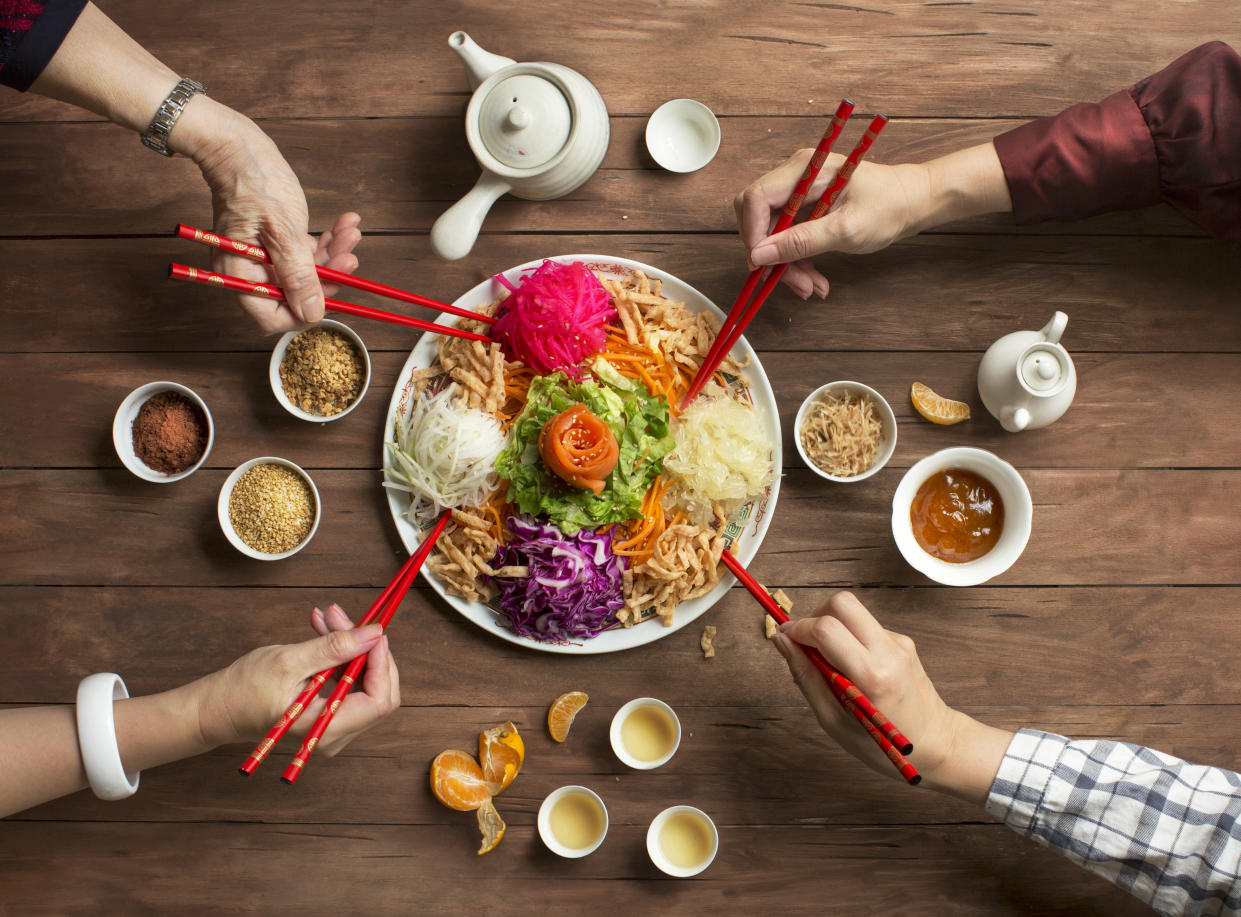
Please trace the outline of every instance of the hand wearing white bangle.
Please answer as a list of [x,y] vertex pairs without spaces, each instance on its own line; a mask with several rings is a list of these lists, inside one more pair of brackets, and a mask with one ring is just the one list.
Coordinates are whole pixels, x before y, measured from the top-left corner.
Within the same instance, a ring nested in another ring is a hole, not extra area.
[[116,673],[97,673],[84,678],[78,688],[76,704],[76,718],[80,752],[85,772],[92,790],[98,798],[110,801],[122,799],[134,794],[138,788],[140,773],[127,773],[121,760],[116,732],[113,706],[115,700],[129,698],[128,692],[122,679]]

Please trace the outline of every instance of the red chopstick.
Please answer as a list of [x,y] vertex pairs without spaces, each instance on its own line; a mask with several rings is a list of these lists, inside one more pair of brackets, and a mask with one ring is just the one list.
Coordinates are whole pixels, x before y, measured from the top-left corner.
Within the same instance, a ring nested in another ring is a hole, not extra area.
[[[383,284],[371,281],[318,265],[316,269],[319,277],[323,280],[404,302],[435,309],[462,317],[489,323],[494,322],[496,318]],[[177,224],[177,236],[250,258],[263,263],[272,264],[268,251],[259,246],[233,240],[215,233],[182,224]]]
[[[239,768],[240,774],[249,775],[254,772],[318,693],[322,686],[336,669],[330,666],[316,674],[263,739]],[[417,554],[410,556],[360,620],[354,627],[362,627],[372,622],[389,603],[405,576],[417,561]]]
[[[329,725],[336,711],[351,688],[366,662],[369,654],[363,654],[349,663],[330,696],[324,709],[312,726],[295,756],[285,770],[281,779],[288,784],[295,783],[314,749]],[[427,535],[411,560],[412,564],[378,620],[381,627],[386,628],[405,594],[437,540],[451,515],[451,511],[446,509],[441,514],[435,526]]]
[[[851,681],[839,673],[816,648],[802,646],[803,651],[824,676],[833,694],[844,708],[851,712],[910,785],[921,783],[921,775],[904,756],[912,753],[913,745],[870,701]],[[726,549],[722,552],[722,561],[778,623],[788,622],[789,617],[767,592],[745,569],[731,552]]]
[[[747,293],[755,288],[759,271],[752,272],[730,313],[729,320],[721,328],[711,349],[701,365],[688,391],[681,402],[682,410],[693,401],[705,386],[787,270],[789,264],[781,264],[770,268],[766,280],[753,299],[742,311],[739,307]],[[829,211],[847,184],[856,168],[888,121],[884,115],[877,115],[872,120],[862,138],[851,152],[832,183],[817,202],[807,220],[819,219]],[[787,228],[791,221],[782,228],[779,221],[772,234]],[[739,317],[733,322],[733,316],[738,313]]]
[[[847,99],[842,99],[834,116],[819,142],[793,192],[769,235],[773,235],[791,226],[805,201],[806,195],[822,167],[832,147],[854,110],[854,103]],[[769,269],[764,266],[752,271],[719,330],[702,365],[716,365],[716,358],[722,344],[732,331],[761,278]],[[680,406],[683,410],[698,392],[691,387],[692,396],[688,394]]]
[[[328,310],[388,322],[426,331],[492,343],[492,339],[481,334],[356,304],[325,298],[325,305]],[[278,300],[286,300],[282,288],[269,284],[262,284],[240,278],[174,263],[170,265],[169,274],[171,278],[222,287],[239,292],[259,295]]]

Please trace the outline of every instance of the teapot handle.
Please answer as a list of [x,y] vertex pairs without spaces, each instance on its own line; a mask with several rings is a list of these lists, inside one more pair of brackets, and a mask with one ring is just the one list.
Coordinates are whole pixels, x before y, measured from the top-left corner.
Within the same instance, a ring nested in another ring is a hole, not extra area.
[[1068,318],[1067,314],[1061,311],[1057,311],[1047,325],[1042,328],[1040,333],[1048,343],[1058,343],[1067,325]]
[[494,202],[512,188],[509,183],[488,171],[484,171],[474,186],[461,200],[454,204],[437,219],[431,229],[430,240],[433,251],[439,256],[447,260],[457,260],[468,254],[474,245],[484,220]]

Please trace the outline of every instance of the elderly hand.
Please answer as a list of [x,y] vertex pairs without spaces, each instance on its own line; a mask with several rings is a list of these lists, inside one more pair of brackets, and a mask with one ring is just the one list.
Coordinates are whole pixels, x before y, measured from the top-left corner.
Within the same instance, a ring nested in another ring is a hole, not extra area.
[[1012,734],[984,725],[949,707],[940,697],[921,664],[911,638],[886,630],[851,592],[839,592],[811,616],[784,624],[773,640],[784,657],[795,680],[825,731],[850,753],[880,773],[900,780],[899,774],[856,719],[837,702],[825,680],[797,644],[816,647],[835,668],[852,681],[915,745],[909,760],[920,770],[926,785],[983,804]]
[[288,331],[323,318],[325,296],[333,295],[337,286],[320,282],[315,270],[316,264],[347,273],[356,270],[358,262],[352,251],[361,238],[357,213],[344,213],[316,240],[307,234],[308,221],[307,202],[297,178],[272,140],[247,119],[230,111],[226,116],[229,126],[222,134],[225,139],[193,155],[212,191],[215,231],[230,238],[259,245],[268,251],[274,264],[266,265],[218,249],[213,256],[213,268],[219,272],[281,286],[289,298],[287,304],[259,296],[240,296],[242,306],[264,331],[272,332]]
[[[199,682],[199,721],[208,746],[261,739],[317,671],[345,663],[369,651],[368,661],[361,678],[337,710],[316,751],[332,756],[400,705],[399,676],[385,636],[377,623],[356,629],[341,607],[332,604],[325,613],[316,608],[311,615],[311,626],[322,636],[302,643],[259,648]],[[331,680],[318,698],[309,705],[288,733],[293,736],[304,736],[325,706]]]

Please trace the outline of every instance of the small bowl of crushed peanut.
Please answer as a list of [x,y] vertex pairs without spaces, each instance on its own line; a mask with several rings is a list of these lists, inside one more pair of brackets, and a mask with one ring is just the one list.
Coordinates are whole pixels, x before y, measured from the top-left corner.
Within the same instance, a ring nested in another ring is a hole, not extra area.
[[324,319],[309,329],[287,333],[281,337],[274,348],[269,366],[270,385],[277,400],[293,417],[312,422],[337,421],[350,413],[362,400],[369,384],[371,370],[368,352],[360,336],[348,326],[340,322]]
[[237,467],[224,482],[217,503],[219,523],[226,538],[237,550],[251,558],[268,561],[286,558],[298,552],[310,541],[318,527],[321,515],[319,494],[310,476],[299,466],[282,458],[268,456],[252,459]]
[[806,398],[798,412],[794,426],[794,437],[798,452],[807,467],[823,478],[836,482],[850,483],[863,480],[877,473],[891,459],[897,440],[897,427],[894,413],[890,405],[877,391],[861,383],[850,381],[836,381],[819,387]]

